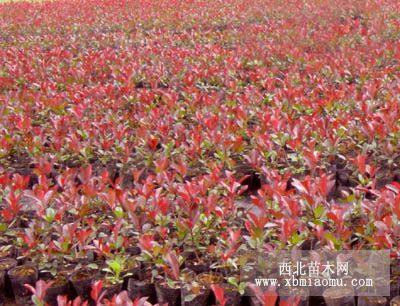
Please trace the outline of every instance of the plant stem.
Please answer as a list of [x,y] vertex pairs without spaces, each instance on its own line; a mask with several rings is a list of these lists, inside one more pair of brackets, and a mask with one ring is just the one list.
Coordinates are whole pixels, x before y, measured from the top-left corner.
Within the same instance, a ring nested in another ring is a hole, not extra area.
[[193,228],[190,228],[190,233],[192,242],[194,247],[194,252],[197,260],[200,264],[200,259],[199,255],[197,251],[197,244],[195,243],[195,239],[193,233]]

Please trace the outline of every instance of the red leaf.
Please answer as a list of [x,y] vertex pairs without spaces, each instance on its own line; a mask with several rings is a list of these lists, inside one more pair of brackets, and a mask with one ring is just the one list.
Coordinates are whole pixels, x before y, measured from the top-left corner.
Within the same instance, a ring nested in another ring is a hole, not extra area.
[[218,301],[219,306],[225,306],[226,304],[226,300],[224,292],[224,290],[221,286],[216,284],[212,284],[211,287],[212,290],[215,296],[217,303]]
[[180,273],[179,268],[179,261],[178,257],[175,252],[169,252],[166,256],[167,261],[172,271],[172,274],[175,280],[178,280],[179,278]]
[[91,294],[90,292],[91,297],[95,302],[99,302],[101,299],[102,295],[101,295],[103,287],[103,285],[102,280],[97,280],[99,281],[94,282],[91,287]]
[[152,151],[155,151],[159,142],[157,138],[153,136],[150,136],[147,141],[148,146],[149,146]]

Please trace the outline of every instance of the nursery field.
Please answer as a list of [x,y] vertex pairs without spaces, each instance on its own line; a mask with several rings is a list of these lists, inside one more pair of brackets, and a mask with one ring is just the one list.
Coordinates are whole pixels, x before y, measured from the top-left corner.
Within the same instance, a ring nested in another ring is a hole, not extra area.
[[245,305],[344,305],[343,300],[318,297],[304,297],[303,293],[283,294],[274,286],[263,288],[240,278],[249,263],[243,255],[295,249],[310,250],[390,250],[391,262],[390,296],[374,300],[349,298],[348,305],[383,305],[399,294],[400,248],[400,2],[395,0],[332,1],[324,0],[259,0],[191,1],[171,0],[57,0],[32,2],[0,3],[0,305],[156,305],[226,306]]

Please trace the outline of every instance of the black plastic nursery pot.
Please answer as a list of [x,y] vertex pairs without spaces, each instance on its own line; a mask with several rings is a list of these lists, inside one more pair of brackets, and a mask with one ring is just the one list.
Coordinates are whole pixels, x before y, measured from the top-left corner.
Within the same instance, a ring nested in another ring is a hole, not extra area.
[[243,300],[244,300],[244,304],[246,305],[253,306],[262,306],[261,302],[259,301],[257,297],[252,295],[247,295],[249,296],[245,296]]
[[13,268],[8,271],[8,276],[10,280],[13,293],[17,304],[23,304],[26,300],[32,293],[23,285],[28,284],[35,286],[35,284],[38,279],[38,271],[37,267],[32,264],[24,264],[26,265],[17,266]]
[[7,275],[7,272],[11,269],[17,266],[17,262],[15,259],[11,258],[5,258],[1,260],[0,261],[0,306],[6,295],[10,296],[12,291],[11,285],[9,279]]
[[325,290],[323,294],[324,299],[327,306],[354,306],[356,305],[355,298],[350,290],[352,289],[344,288],[337,288],[333,287]]
[[153,267],[151,264],[147,263],[139,262],[139,267],[137,270],[135,267],[134,271],[139,271],[138,273],[134,273],[137,275],[133,275],[130,277],[140,280],[150,280],[152,277],[152,271]]
[[143,274],[144,272],[140,263],[136,261],[132,256],[131,258],[133,259],[128,258],[128,259],[125,263],[125,268],[122,272],[122,276],[124,279],[123,288],[127,288],[127,285],[130,278],[139,279],[143,279]]
[[206,272],[211,271],[210,263],[206,261],[204,262],[199,262],[195,253],[196,252],[190,251],[186,251],[183,255],[185,259],[184,264],[184,268],[185,268],[194,272],[198,274]]
[[310,305],[310,301],[309,292],[306,288],[293,287],[295,288],[285,288],[278,291],[279,295],[280,296],[279,301],[286,301],[290,303],[290,301],[292,301],[297,298],[299,299],[298,305],[296,306],[306,306]]
[[17,262],[15,259],[11,258],[5,258],[0,260],[0,291],[4,289],[5,289],[7,276],[7,272],[17,266]]
[[148,297],[148,302],[154,305],[157,301],[157,297],[154,283],[153,283],[149,280],[140,280],[132,278],[129,278],[128,282],[127,287],[128,294],[131,299],[146,297]]
[[123,284],[122,282],[120,283],[113,284],[105,282],[104,281],[103,289],[103,293],[105,290],[104,298],[109,299],[110,299],[115,295],[119,294],[123,289]]
[[311,250],[315,250],[319,248],[319,242],[317,238],[313,237],[312,237],[305,240],[300,244],[299,249],[302,250],[307,251]]
[[248,298],[246,299],[245,300],[245,305],[254,306],[262,306],[262,303],[256,298],[258,297],[253,296],[249,296],[245,298]]
[[18,254],[18,250],[16,247],[7,245],[6,244],[5,248],[0,249],[0,260],[9,258],[13,258],[13,259],[17,258]]
[[379,296],[366,297],[362,296],[363,297],[358,297],[358,301],[357,305],[360,306],[383,306],[387,305],[388,301],[387,297]]
[[227,300],[226,305],[239,306],[241,302],[242,298],[241,294],[230,285],[225,283],[220,285],[222,286],[220,287],[224,288],[224,291],[226,302]]
[[70,277],[70,281],[78,296],[79,296],[84,300],[88,300],[90,297],[91,287],[94,282],[95,281],[97,276],[97,272],[90,269],[84,268],[80,268],[82,269],[77,270],[72,273]]
[[399,295],[400,291],[400,260],[396,258],[397,259],[395,259],[391,261],[390,270],[391,279],[390,280],[390,298],[393,298]]
[[45,301],[50,305],[57,305],[57,296],[60,295],[68,295],[70,292],[70,288],[68,279],[64,276],[57,276],[52,282],[51,286],[47,289],[45,297]]
[[159,304],[163,304],[167,303],[170,306],[180,306],[181,304],[181,290],[180,286],[176,288],[172,288],[168,286],[168,284],[164,281],[157,281],[155,285],[156,292],[157,298]]
[[392,259],[390,265],[390,269],[391,275],[396,276],[400,276],[400,259],[398,258],[394,258],[396,259]]
[[400,290],[399,289],[399,277],[397,276],[391,276],[390,285],[390,298],[394,298],[395,296],[399,295]]
[[317,305],[321,305],[325,306],[326,304],[324,298],[321,296],[310,296],[309,299],[309,304],[310,306]]
[[290,303],[297,300],[297,298],[301,298],[300,299],[296,305],[299,306],[308,306],[310,305],[309,298],[305,298],[297,296],[283,296],[285,297],[280,297],[279,300],[281,302],[286,302]]

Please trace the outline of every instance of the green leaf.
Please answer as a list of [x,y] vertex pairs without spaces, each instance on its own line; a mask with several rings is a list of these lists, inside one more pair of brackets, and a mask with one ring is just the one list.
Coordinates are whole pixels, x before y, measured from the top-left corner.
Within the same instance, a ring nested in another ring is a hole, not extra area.
[[238,289],[238,291],[242,296],[245,292],[245,290],[247,286],[247,283],[245,282],[241,282],[243,283],[240,283]]
[[238,285],[237,281],[235,277],[229,277],[227,280],[228,283],[236,287],[238,286]]
[[319,205],[315,208],[313,214],[314,212],[314,217],[317,219],[321,218],[325,212],[325,210],[324,206],[320,204],[321,205]]
[[33,301],[34,305],[39,306],[44,306],[44,302],[41,301],[41,299],[40,301],[38,297],[33,295],[32,298],[32,303]]
[[91,269],[96,270],[99,268],[97,264],[93,263],[91,263],[86,266]]
[[0,223],[0,231],[3,232],[7,230],[7,225],[4,223]]
[[54,219],[56,215],[56,210],[50,207],[46,209],[46,211],[45,220],[49,223],[51,223]]
[[175,288],[175,282],[172,280],[168,278],[166,280],[167,285],[171,288]]
[[114,213],[117,218],[123,218],[124,214],[124,212],[122,208],[123,207],[119,207],[119,206],[115,208]]
[[107,263],[110,268],[115,275],[119,275],[121,271],[122,268],[121,263],[119,260],[109,260],[111,261],[107,261]]
[[190,295],[185,296],[184,301],[186,302],[190,302],[194,300],[195,299],[197,295],[193,294],[188,294]]
[[296,245],[300,242],[302,241],[302,237],[297,233],[295,233],[291,236],[290,241],[292,245]]
[[325,233],[324,237],[332,242],[333,242],[334,245],[336,249],[340,249],[341,245],[342,245],[341,241],[336,238],[332,233]]

